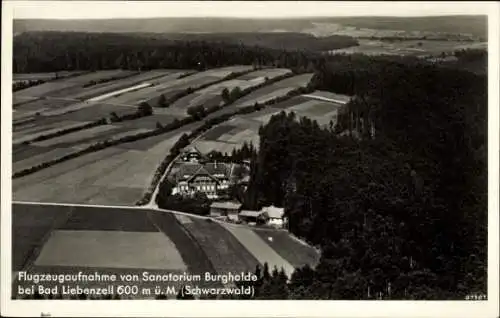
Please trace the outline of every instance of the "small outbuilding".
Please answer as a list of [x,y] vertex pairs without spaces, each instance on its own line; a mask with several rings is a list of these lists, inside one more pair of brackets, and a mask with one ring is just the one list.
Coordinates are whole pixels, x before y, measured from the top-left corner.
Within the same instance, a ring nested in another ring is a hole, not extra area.
[[238,218],[238,214],[242,204],[238,202],[229,201],[225,201],[223,202],[213,202],[210,207],[210,216],[215,217],[225,216],[228,217],[236,219]]
[[246,210],[242,210],[239,214],[238,216],[240,221],[247,223],[266,224],[269,218],[269,217],[266,212],[262,211]]
[[284,208],[274,207],[276,206],[272,205],[267,207],[263,207],[262,210],[264,212],[268,215],[268,224],[277,227],[282,228],[286,222],[284,215]]

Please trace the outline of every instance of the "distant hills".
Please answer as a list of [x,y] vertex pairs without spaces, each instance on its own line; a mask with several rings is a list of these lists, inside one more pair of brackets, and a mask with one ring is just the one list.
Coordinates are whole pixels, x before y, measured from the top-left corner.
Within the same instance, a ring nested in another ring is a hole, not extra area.
[[265,32],[301,32],[314,27],[315,22],[338,24],[360,28],[413,31],[456,33],[467,33],[483,38],[487,38],[487,16],[461,16],[404,17],[326,17],[283,19],[249,19],[227,18],[158,18],[124,19],[74,20],[45,20],[41,19],[19,20],[14,20],[14,34],[30,31],[63,31],[96,32],[129,33],[133,32],[146,33],[224,33],[229,32],[234,33]]

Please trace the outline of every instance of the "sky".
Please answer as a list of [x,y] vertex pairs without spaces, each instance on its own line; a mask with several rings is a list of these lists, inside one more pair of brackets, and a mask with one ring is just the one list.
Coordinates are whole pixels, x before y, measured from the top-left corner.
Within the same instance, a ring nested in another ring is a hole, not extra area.
[[92,19],[125,18],[168,17],[226,17],[249,18],[272,18],[326,16],[417,16],[440,15],[475,14],[486,14],[494,5],[499,6],[496,2],[384,2],[362,2],[302,1],[163,1],[3,1],[3,5],[7,4],[13,7],[13,19]]

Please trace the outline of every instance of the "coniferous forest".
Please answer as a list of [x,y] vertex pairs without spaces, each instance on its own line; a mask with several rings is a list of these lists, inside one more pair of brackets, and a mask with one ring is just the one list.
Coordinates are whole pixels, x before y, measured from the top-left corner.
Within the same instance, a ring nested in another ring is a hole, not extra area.
[[[354,80],[356,97],[340,116],[337,126],[332,129],[320,128],[315,122],[283,113],[272,118],[260,131],[260,151],[252,157],[252,177],[245,204],[250,208],[271,204],[285,206],[290,231],[322,249],[322,259],[315,270],[305,269],[296,273],[288,287],[287,297],[314,299],[462,299],[469,294],[486,294],[487,186],[487,115],[486,78],[466,72],[395,63],[386,67],[384,72]],[[322,78],[340,76],[330,73],[324,68]],[[320,83],[327,88],[336,81]]]

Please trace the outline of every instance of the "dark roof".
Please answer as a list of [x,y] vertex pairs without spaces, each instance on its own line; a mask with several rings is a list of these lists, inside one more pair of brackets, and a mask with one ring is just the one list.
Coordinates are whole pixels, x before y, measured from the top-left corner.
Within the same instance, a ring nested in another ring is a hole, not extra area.
[[182,153],[197,153],[201,155],[202,154],[197,147],[193,146],[194,145],[190,145],[188,146],[182,150]]
[[224,163],[205,163],[207,164],[185,162],[179,165],[173,179],[178,180],[186,180],[191,178],[196,175],[208,175],[212,177],[217,179],[224,178],[230,178],[233,168],[234,164]]
[[206,163],[204,166],[205,170],[209,173],[213,175],[221,174],[227,177],[229,177],[231,173],[231,164],[222,163],[218,163],[212,162],[214,163]]
[[[183,163],[177,168],[179,168],[175,175],[179,179],[186,179],[192,176],[198,171],[202,168],[202,165],[198,163]],[[184,177],[187,176],[189,177]]]
[[214,175],[207,171],[207,169],[202,165],[201,165],[198,170],[194,172],[194,174],[190,177],[187,178],[188,181],[196,177],[196,176],[205,175],[206,175],[213,179],[217,181],[217,179]]
[[225,202],[213,202],[210,207],[212,208],[227,209],[239,209],[242,205],[243,204],[236,202],[232,202],[229,201]]

